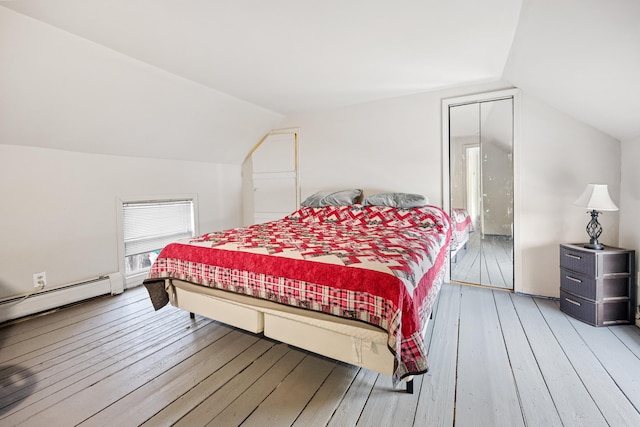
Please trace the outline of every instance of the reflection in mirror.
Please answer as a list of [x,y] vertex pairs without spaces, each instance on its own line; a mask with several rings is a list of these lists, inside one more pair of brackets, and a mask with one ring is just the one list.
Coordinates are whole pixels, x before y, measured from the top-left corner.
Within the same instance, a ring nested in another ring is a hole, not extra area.
[[453,106],[449,108],[450,205],[454,231],[451,247],[451,280],[461,282],[513,289],[513,98],[507,98]]

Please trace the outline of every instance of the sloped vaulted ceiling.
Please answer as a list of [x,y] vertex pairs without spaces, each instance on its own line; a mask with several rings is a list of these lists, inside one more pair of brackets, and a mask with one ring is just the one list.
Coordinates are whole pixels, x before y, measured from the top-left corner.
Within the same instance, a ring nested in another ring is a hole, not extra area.
[[280,114],[176,75],[29,17],[0,6],[0,144],[28,146],[97,154],[221,163],[240,164],[253,145],[283,118]]
[[631,139],[640,135],[640,0],[525,0],[510,55],[502,78],[527,92],[533,94],[560,110],[622,141]]
[[492,81],[500,78],[517,24],[521,2],[512,0],[399,0],[334,0],[312,1],[288,0],[182,0],[21,0],[4,3],[7,7],[147,63],[220,91],[283,114],[328,108],[475,82]]
[[640,135],[640,120],[634,106],[638,97],[640,52],[640,2],[636,0],[451,0],[346,0],[305,1],[295,0],[182,0],[20,0],[0,3],[15,11],[215,92],[216,97],[229,95],[238,101],[245,110],[250,104],[262,112],[254,112],[261,122],[257,129],[280,115],[326,109],[456,86],[502,80],[519,87],[567,113],[621,140]]

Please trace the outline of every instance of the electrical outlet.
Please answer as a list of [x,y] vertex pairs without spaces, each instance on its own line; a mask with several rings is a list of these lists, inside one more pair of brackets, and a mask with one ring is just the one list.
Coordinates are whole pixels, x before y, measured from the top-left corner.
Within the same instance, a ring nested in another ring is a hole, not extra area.
[[45,287],[47,283],[46,278],[46,273],[44,272],[39,272],[41,273],[37,273],[33,274],[33,283],[35,288],[43,288]]

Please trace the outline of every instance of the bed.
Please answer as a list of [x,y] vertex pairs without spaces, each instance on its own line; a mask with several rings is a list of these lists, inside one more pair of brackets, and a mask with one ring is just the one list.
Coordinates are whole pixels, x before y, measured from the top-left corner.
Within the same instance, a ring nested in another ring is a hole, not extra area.
[[357,205],[347,206],[304,207],[280,220],[207,234],[167,245],[160,253],[144,282],[156,311],[168,303],[185,310],[338,360],[366,368],[392,377],[394,386],[402,379],[408,380],[407,391],[412,392],[411,376],[425,373],[428,367],[423,337],[429,317],[444,278],[446,258],[451,237],[451,225],[448,215],[435,206],[405,208]]
[[461,249],[466,248],[466,245],[469,239],[470,233],[475,231],[472,220],[466,209],[460,208],[452,208],[451,210],[452,234],[450,248],[450,254],[451,260],[455,262],[457,258],[456,255]]

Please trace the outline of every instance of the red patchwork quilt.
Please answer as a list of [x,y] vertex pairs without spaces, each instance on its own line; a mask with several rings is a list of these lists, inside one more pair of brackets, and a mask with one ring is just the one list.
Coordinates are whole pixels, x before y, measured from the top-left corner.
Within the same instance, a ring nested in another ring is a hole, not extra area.
[[458,208],[453,208],[451,211],[451,220],[453,224],[452,231],[452,236],[451,247],[452,251],[459,249],[468,240],[469,234],[475,230],[471,218],[466,209]]
[[396,356],[397,364],[394,379],[427,371],[426,352],[421,331],[431,312],[432,307],[443,280],[445,259],[451,237],[451,224],[449,218],[441,209],[431,206],[407,209],[378,206],[353,205],[316,208],[303,208],[280,220],[240,228],[205,234],[186,241],[169,244],[160,253],[145,282],[147,287],[160,279],[172,278],[298,307],[365,322],[379,327],[389,333],[388,347]]

